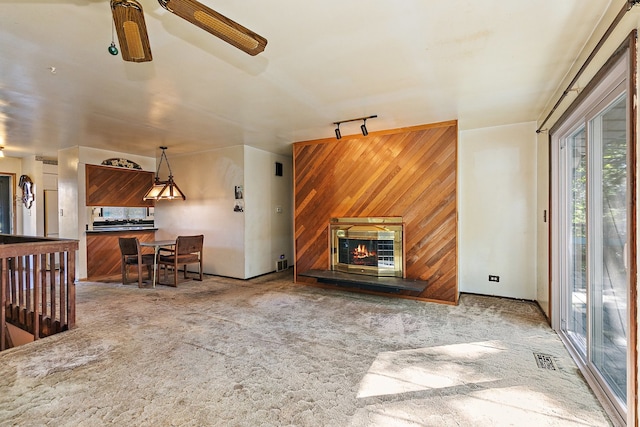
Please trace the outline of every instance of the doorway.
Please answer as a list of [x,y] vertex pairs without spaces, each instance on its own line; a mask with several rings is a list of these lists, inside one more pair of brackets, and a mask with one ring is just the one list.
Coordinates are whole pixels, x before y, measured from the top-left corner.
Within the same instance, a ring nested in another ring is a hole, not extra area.
[[44,221],[44,233],[46,237],[59,238],[58,205],[58,190],[44,190],[44,208],[45,212]]
[[635,199],[632,194],[634,176],[635,154],[631,137],[631,110],[629,84],[629,56],[627,52],[616,60],[604,77],[593,85],[568,117],[551,132],[552,177],[553,230],[552,237],[552,293],[554,302],[553,325],[596,392],[605,398],[621,420],[627,420],[629,405],[634,395],[635,332],[634,269],[635,239]]
[[8,175],[0,175],[0,234],[13,234],[13,205],[12,176]]

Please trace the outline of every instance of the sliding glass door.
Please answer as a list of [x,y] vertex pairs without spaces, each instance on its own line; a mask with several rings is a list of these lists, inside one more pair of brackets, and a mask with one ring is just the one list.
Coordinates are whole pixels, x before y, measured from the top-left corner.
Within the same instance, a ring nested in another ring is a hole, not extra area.
[[567,246],[569,256],[567,260],[568,275],[565,293],[567,298],[563,325],[566,333],[581,356],[586,357],[587,335],[587,287],[586,204],[586,127],[582,125],[567,138],[566,149],[570,159],[567,170],[569,184],[566,195],[569,208],[566,228],[568,233]]
[[620,401],[626,402],[626,389],[628,296],[627,253],[627,180],[627,98],[623,93],[603,110],[598,112],[589,122],[591,132],[590,145],[591,159],[589,173],[590,191],[587,205],[589,209],[590,292],[589,307],[591,336],[589,350],[589,358],[610,389]]
[[552,284],[556,307],[554,325],[588,379],[607,399],[624,421],[627,415],[628,383],[632,372],[630,343],[632,322],[629,309],[631,291],[630,246],[631,214],[635,208],[631,204],[630,183],[633,176],[629,132],[630,105],[627,86],[628,62],[625,55],[582,102],[560,127],[552,131],[552,199],[554,204],[552,246],[554,255],[552,263]]

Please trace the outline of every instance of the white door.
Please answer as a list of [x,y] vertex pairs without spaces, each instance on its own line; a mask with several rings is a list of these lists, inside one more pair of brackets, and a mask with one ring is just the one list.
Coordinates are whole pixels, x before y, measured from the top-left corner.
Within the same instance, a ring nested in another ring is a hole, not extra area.
[[44,222],[45,237],[50,237],[57,238],[59,235],[58,202],[58,190],[44,190],[45,224]]

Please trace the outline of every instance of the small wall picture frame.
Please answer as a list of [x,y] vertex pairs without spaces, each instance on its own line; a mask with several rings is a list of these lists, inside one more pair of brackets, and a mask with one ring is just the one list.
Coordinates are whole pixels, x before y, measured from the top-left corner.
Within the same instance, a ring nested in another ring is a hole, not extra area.
[[235,186],[234,190],[235,198],[236,200],[240,200],[244,198],[243,195],[243,186]]

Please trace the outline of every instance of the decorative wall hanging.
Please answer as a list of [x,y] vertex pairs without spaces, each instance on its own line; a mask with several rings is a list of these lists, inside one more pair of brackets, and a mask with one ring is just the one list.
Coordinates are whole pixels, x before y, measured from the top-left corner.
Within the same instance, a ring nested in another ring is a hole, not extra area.
[[103,161],[101,164],[107,166],[112,166],[133,169],[142,170],[142,167],[138,164],[134,162],[127,159],[117,158],[111,158]]
[[236,200],[243,199],[243,186],[235,186],[234,189],[235,198]]
[[244,191],[243,186],[235,186],[234,189],[234,196],[235,200],[234,207],[234,212],[244,212]]
[[34,184],[30,177],[26,175],[22,175],[19,180],[19,186],[22,190],[23,194],[22,197],[22,201],[24,205],[27,209],[31,209],[34,199]]

